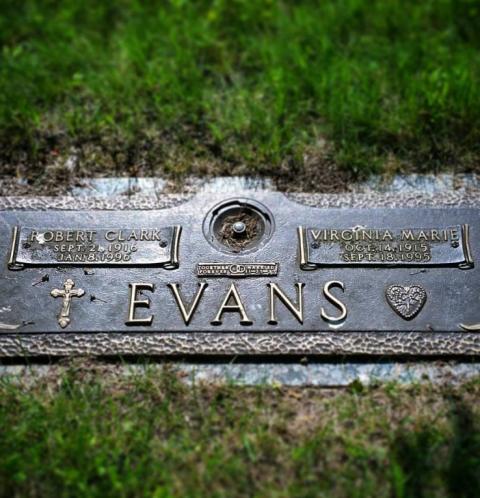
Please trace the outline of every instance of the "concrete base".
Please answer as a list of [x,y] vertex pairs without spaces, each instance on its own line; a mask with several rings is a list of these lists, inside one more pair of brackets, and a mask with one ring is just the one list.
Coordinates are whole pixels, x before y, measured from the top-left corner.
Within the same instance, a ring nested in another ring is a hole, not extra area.
[[[138,364],[107,363],[117,374],[128,376],[133,375],[141,375],[148,371],[159,371],[167,365],[175,370],[185,382],[190,384],[197,383],[230,384],[246,386],[265,385],[269,386],[316,387],[326,387],[331,388],[348,386],[355,382],[368,385],[396,382],[402,384],[430,383],[435,384],[458,384],[480,377],[480,361],[462,362],[453,361],[415,362],[347,362],[343,363],[319,362],[304,364],[287,362],[283,363],[237,363],[177,362]],[[26,365],[0,365],[0,376],[12,382],[30,385],[43,378],[60,375],[70,367],[64,364],[36,364]]]

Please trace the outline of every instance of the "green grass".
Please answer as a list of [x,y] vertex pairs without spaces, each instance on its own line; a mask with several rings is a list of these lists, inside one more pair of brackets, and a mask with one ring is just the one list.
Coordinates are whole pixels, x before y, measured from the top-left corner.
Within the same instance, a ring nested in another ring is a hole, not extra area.
[[[466,170],[478,167],[480,146],[480,5],[477,0],[311,0],[279,1],[271,0],[151,1],[1,0],[0,15],[0,156],[6,173],[25,172],[25,162],[40,170],[60,155],[76,147],[88,172],[127,171],[134,174],[256,172],[270,174],[302,174],[306,167],[317,170],[310,173],[322,177],[322,166],[326,160],[358,173],[412,167],[422,170],[449,167]],[[305,154],[319,159],[305,164]]]
[[343,390],[196,385],[187,387],[170,369],[126,377],[118,374],[115,367],[88,364],[42,379],[38,378],[28,387],[3,380],[0,386],[0,495],[7,497],[210,497],[372,497],[405,498],[429,497],[478,498],[480,494],[480,414],[478,401],[480,385],[478,380],[459,386],[434,387],[430,385],[403,387],[393,384],[362,389],[359,384]]

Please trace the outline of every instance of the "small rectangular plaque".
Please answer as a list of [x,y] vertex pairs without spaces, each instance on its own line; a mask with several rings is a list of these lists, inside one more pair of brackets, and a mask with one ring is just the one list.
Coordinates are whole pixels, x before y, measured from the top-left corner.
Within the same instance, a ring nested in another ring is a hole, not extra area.
[[465,224],[439,228],[403,228],[399,229],[358,227],[341,229],[329,228],[309,228],[299,227],[298,231],[300,254],[300,265],[303,270],[309,270],[321,267],[334,266],[353,266],[357,265],[374,266],[455,266],[466,270],[474,265],[469,244],[469,226]]
[[227,263],[199,263],[197,266],[197,276],[202,277],[212,276],[217,277],[238,277],[261,276],[276,276],[278,273],[278,263]]
[[22,269],[26,266],[108,266],[112,265],[129,266],[140,266],[151,265],[160,266],[169,269],[178,267],[178,245],[182,227],[176,226],[158,228],[127,229],[119,228],[102,228],[88,229],[84,228],[52,229],[24,227],[14,226],[13,231],[9,263],[9,269],[14,270]]

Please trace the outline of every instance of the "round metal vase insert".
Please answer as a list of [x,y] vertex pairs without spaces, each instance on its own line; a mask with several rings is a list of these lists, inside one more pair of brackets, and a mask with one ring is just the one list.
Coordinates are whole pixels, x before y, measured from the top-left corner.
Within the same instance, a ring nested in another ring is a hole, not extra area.
[[273,216],[265,206],[259,202],[243,198],[238,198],[225,201],[215,207],[209,212],[204,221],[203,228],[204,234],[210,244],[222,252],[238,254],[245,254],[253,252],[266,244],[270,238],[274,229]]

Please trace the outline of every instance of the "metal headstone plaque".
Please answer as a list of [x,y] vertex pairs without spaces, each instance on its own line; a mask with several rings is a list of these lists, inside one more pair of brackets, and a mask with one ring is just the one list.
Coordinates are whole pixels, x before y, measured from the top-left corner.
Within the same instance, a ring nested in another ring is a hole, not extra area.
[[354,355],[399,356],[480,355],[480,210],[475,203],[469,207],[376,207],[370,204],[340,209],[328,206],[314,207],[293,201],[282,194],[265,192],[231,197],[218,194],[178,198],[165,202],[152,199],[141,204],[116,200],[87,202],[54,200],[0,199],[0,356],[61,356],[73,354],[119,355]]

